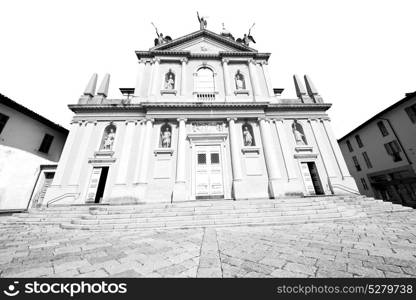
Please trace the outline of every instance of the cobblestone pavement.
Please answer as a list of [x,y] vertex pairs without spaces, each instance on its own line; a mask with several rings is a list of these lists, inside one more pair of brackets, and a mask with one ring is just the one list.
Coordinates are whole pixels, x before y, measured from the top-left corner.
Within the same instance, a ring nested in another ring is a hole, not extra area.
[[403,213],[393,213],[359,220],[297,225],[249,227],[205,228],[174,230],[100,232],[65,230],[53,225],[38,226],[16,225],[3,225],[0,229],[0,277],[7,277],[197,277],[416,277],[416,211]]

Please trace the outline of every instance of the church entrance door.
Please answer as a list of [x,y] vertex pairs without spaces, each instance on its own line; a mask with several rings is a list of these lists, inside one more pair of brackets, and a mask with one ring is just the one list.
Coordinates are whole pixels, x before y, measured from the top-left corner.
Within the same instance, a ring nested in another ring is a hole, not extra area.
[[223,198],[224,194],[223,177],[223,171],[221,149],[220,145],[202,145],[197,147],[195,162],[196,166],[195,183],[196,198]]

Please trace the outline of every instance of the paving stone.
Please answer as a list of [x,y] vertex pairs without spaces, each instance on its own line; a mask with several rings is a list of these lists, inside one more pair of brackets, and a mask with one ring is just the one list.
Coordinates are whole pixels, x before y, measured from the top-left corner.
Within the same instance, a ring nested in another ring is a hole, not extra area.
[[304,274],[313,276],[315,273],[317,269],[317,268],[313,266],[305,265],[297,263],[292,263],[290,262],[285,265],[283,269],[284,269],[291,272]]

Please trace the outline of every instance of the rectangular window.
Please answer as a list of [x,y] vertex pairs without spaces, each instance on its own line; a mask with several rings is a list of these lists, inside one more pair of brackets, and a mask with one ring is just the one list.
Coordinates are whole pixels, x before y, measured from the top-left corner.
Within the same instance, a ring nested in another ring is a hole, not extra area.
[[361,147],[362,149],[363,145],[362,141],[359,135],[355,135],[355,138],[357,143],[360,149]]
[[198,164],[206,164],[206,153],[199,153],[197,156]]
[[362,154],[364,159],[367,166],[367,168],[371,168],[373,167],[369,158],[366,152],[363,152]]
[[383,136],[387,136],[389,134],[387,130],[387,129],[382,121],[378,121],[380,122],[377,122],[377,125],[382,135]]
[[361,167],[356,156],[353,156],[352,158],[357,171],[361,171]]
[[364,189],[364,190],[368,190],[368,186],[365,179],[363,178],[360,179],[362,185]]
[[9,117],[5,115],[0,113],[0,135],[3,130],[9,118]]
[[350,152],[353,152],[353,149],[351,144],[349,140],[347,140],[346,143],[348,148]]
[[395,140],[391,141],[391,142],[384,144],[386,150],[389,155],[393,157],[393,161],[395,162],[402,161],[402,159],[400,155],[401,150],[399,145],[397,141]]
[[416,123],[416,104],[413,105],[409,107],[405,108],[405,110],[409,117],[412,123]]
[[45,135],[39,148],[39,152],[48,153],[54,137],[52,135],[46,134]]
[[219,164],[219,153],[211,153],[211,164]]

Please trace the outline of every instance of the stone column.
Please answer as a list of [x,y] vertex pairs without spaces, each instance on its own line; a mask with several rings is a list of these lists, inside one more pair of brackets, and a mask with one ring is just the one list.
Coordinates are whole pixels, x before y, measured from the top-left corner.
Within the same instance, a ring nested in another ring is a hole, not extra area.
[[172,201],[186,200],[186,119],[182,118],[183,119],[178,119],[179,124],[178,135],[177,149],[176,158],[176,178],[173,193],[173,197]]
[[83,164],[87,164],[88,163],[85,158],[86,158],[88,144],[91,138],[93,129],[96,125],[96,124],[88,122],[84,122],[86,124],[79,129],[84,131],[84,132],[81,136],[79,143],[80,143],[77,153],[75,156],[77,159],[74,160],[74,164],[69,181],[68,185],[78,185],[80,184],[79,179],[80,174]]
[[230,76],[228,65],[229,59],[225,58],[222,59],[223,69],[224,83],[225,91],[225,95],[226,101],[230,94],[230,79],[229,74]]
[[258,93],[260,92],[259,87],[257,72],[256,66],[256,62],[254,59],[250,59],[248,63],[249,67],[249,72],[251,83],[251,87],[252,85],[254,99],[261,94]]
[[137,123],[137,121],[125,121],[125,128],[126,126],[125,132],[122,149],[119,157],[119,161],[116,180],[116,184],[127,184],[127,176],[128,172],[129,164],[133,142],[133,138]]
[[65,172],[67,175],[68,173],[67,168],[71,165],[69,161],[70,155],[74,148],[74,145],[75,139],[79,133],[80,127],[83,124],[80,122],[71,122],[71,127],[61,155],[59,161],[56,173],[55,174],[52,185],[62,185]]
[[329,124],[329,120],[320,119],[319,121],[320,121],[323,127],[332,150],[334,156],[338,166],[343,179],[346,177],[351,177],[339,146],[335,137]]
[[263,118],[259,119],[261,136],[266,165],[268,173],[269,181],[269,192],[271,198],[276,198],[281,195],[283,191],[281,187],[279,187],[279,180],[281,180],[281,175],[278,168],[278,163],[277,158],[275,152],[273,148],[272,136],[271,135],[270,126],[267,120]]
[[151,148],[151,142],[153,141],[152,136],[153,122],[155,121],[152,119],[147,119],[146,121],[143,148],[140,165],[141,165],[138,179],[138,183],[140,184],[142,183],[147,184],[147,180],[149,161],[150,154]]
[[152,76],[151,95],[152,96],[156,97],[158,95],[158,91],[160,91],[159,72],[160,60],[159,58],[155,58],[154,61]]
[[263,61],[261,65],[262,67],[263,73],[267,86],[268,92],[270,97],[273,97],[274,95],[273,86],[272,88],[271,80],[268,68],[268,63],[267,61]]
[[143,147],[145,138],[146,130],[146,123],[145,125],[146,120],[141,120],[139,124],[139,135],[138,142],[136,145],[137,149],[136,153],[137,157],[134,174],[132,182],[134,184],[138,184],[139,182],[139,175],[141,168],[141,159],[143,151]]
[[187,58],[182,58],[181,61],[182,66],[181,67],[181,88],[180,92],[181,96],[184,96],[186,91],[186,68],[188,60]]
[[143,85],[143,81],[144,75],[145,65],[146,61],[144,59],[140,59],[138,65],[137,72],[136,87],[135,85],[134,97],[140,97],[141,90]]
[[234,199],[241,199],[243,191],[242,179],[243,177],[242,173],[241,158],[241,149],[240,145],[238,141],[238,133],[236,129],[236,125],[235,124],[236,118],[228,118],[229,126],[230,145],[231,155],[232,171],[233,175],[232,192]]
[[275,127],[279,138],[281,150],[283,155],[285,167],[286,167],[287,176],[288,180],[296,178],[296,173],[293,156],[293,149],[291,149],[289,142],[289,138],[286,133],[286,131],[284,127],[284,120],[282,119],[278,119],[274,120],[275,123]]

